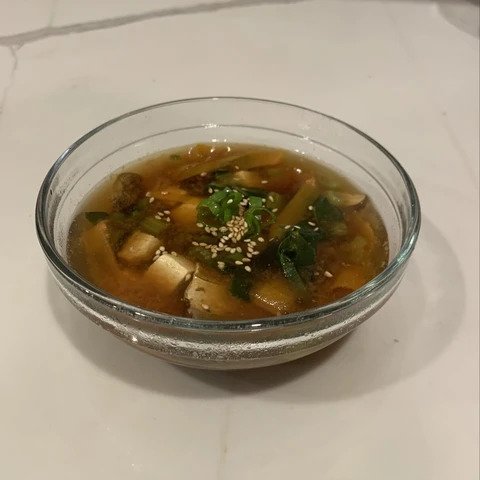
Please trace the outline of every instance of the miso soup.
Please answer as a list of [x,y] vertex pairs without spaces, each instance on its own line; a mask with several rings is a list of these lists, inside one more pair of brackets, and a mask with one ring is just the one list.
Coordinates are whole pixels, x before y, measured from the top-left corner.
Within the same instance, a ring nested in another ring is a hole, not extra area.
[[301,155],[284,150],[246,144],[198,144],[164,152],[127,165],[101,182],[81,206],[70,229],[68,252],[71,265],[93,285],[130,304],[154,311],[196,318],[227,319],[251,319],[285,314],[328,304],[356,290],[381,272],[388,262],[388,239],[382,220],[368,196],[336,172]]

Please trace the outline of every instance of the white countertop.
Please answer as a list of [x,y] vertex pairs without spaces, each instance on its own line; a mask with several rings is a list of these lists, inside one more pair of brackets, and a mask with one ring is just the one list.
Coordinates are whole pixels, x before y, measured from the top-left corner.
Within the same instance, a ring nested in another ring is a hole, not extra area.
[[[478,453],[478,277],[479,41],[456,18],[445,19],[450,5],[443,2],[351,0],[324,1],[94,0],[0,0],[0,188],[3,344],[0,350],[0,472],[4,479],[186,479],[457,480],[478,479]],[[134,350],[87,321],[64,300],[51,279],[35,235],[34,208],[37,190],[49,166],[68,145],[94,126],[131,109],[171,99],[206,95],[233,95],[263,97],[305,105],[341,118],[368,132],[396,155],[415,181],[424,210],[421,237],[402,285],[383,309],[344,341],[306,359],[271,369],[232,373],[204,372],[181,369]],[[467,20],[478,16],[478,9],[467,5]]]

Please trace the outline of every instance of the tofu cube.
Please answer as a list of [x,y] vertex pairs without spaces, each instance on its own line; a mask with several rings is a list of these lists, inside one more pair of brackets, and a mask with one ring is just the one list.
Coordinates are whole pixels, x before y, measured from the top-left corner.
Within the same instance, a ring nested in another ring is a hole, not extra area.
[[172,210],[171,215],[172,220],[174,224],[181,226],[185,230],[192,232],[196,232],[201,229],[197,226],[197,206],[201,199],[199,198],[192,197],[192,199],[186,203],[181,204]]
[[176,256],[166,253],[158,258],[147,270],[145,273],[145,279],[155,285],[162,293],[167,295],[175,292],[188,280],[190,275],[195,271],[195,264],[186,258],[178,255]]
[[150,262],[153,258],[157,249],[161,246],[161,241],[156,237],[140,231],[134,231],[128,238],[117,255],[120,260],[131,266],[136,266]]

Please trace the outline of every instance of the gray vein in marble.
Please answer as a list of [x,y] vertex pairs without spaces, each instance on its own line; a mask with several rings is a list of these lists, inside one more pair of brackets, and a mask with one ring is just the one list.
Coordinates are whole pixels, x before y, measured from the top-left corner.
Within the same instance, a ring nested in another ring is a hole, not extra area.
[[[232,0],[227,3],[223,2],[203,3],[185,7],[175,7],[119,17],[98,20],[82,23],[60,26],[49,26],[42,28],[12,35],[0,36],[0,46],[21,46],[25,44],[45,39],[46,38],[93,31],[115,28],[121,26],[140,22],[152,19],[185,15],[204,13],[209,13],[218,11],[244,7],[267,5],[292,4],[304,2],[309,0]],[[52,8],[51,18],[53,17],[55,2]]]
[[8,93],[13,84],[16,71],[18,66],[17,47],[11,46],[9,50],[13,60],[8,83],[6,85],[0,98],[0,116],[2,115],[5,105]]

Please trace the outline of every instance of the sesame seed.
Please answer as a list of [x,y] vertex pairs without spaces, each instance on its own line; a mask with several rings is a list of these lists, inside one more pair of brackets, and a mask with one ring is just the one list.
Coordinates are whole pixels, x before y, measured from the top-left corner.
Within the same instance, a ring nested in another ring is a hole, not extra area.
[[198,242],[194,241],[192,241],[192,245],[197,246],[199,245]]
[[253,254],[251,255],[257,255],[261,252],[257,251],[255,251],[251,253]]
[[314,228],[315,233],[317,231],[319,231],[319,227],[318,227]]
[[206,304],[202,304],[202,308],[207,311],[211,310],[210,309],[210,307]]
[[251,256],[253,256],[251,252],[248,252],[246,255],[248,259],[249,257],[249,259],[253,257]]
[[235,165],[234,168],[235,170],[239,170],[241,168],[237,165]]
[[308,210],[312,211],[313,210],[313,206],[311,204],[308,208]]
[[275,208],[271,210],[273,211],[271,212],[276,213],[278,210],[278,208]]
[[316,226],[317,225],[313,222],[309,221],[308,224],[308,225],[312,226]]
[[162,212],[157,212],[157,214],[159,217],[163,217],[164,215],[164,213]]
[[227,202],[227,204],[229,204],[233,203],[233,199],[229,199]]
[[267,184],[268,182],[268,180],[262,180],[261,183],[263,184]]
[[291,228],[291,225],[288,225],[284,226],[284,229],[287,230]]
[[150,197],[151,196],[151,192],[149,191],[147,191],[145,195],[146,197]]
[[325,271],[324,274],[324,276],[328,278],[332,278],[333,277],[332,273],[328,272],[330,271]]
[[197,223],[196,226],[200,228],[204,227],[203,226],[203,224],[201,223]]
[[247,265],[247,266],[244,267],[247,272],[251,272],[252,271],[251,267]]
[[242,250],[241,247],[236,247],[236,251],[239,253],[241,253]]
[[192,276],[191,273],[187,273],[185,277],[185,281],[189,281],[190,280]]
[[245,239],[244,242],[246,243],[250,243],[251,241],[251,239]]
[[170,217],[166,217],[165,221],[166,220],[168,222],[172,221],[171,220]]
[[220,261],[218,261],[217,264],[218,268],[223,270],[225,266],[225,263]]
[[168,210],[164,210],[164,214],[169,215],[171,212]]
[[212,257],[212,259],[217,257],[217,254],[215,250],[212,254],[211,259]]
[[238,260],[234,262],[236,263],[234,264],[239,265],[243,265],[243,262]]
[[212,187],[208,188],[208,193],[211,194],[213,193],[213,189],[211,188]]
[[149,202],[150,204],[154,202],[155,200],[155,198],[154,197],[150,197],[149,200]]
[[162,246],[159,248],[160,252],[164,252],[166,250],[164,246]]
[[272,195],[269,195],[268,198],[269,201],[272,202],[274,201],[274,199]]
[[242,257],[242,262],[250,262],[250,259],[248,257],[244,257],[243,259]]
[[258,242],[263,243],[264,242],[264,238],[263,237],[259,237],[257,238]]
[[172,250],[171,255],[176,257],[177,255],[177,254],[174,250],[173,252]]
[[199,175],[202,177],[205,177],[207,174],[207,172],[203,172]]

